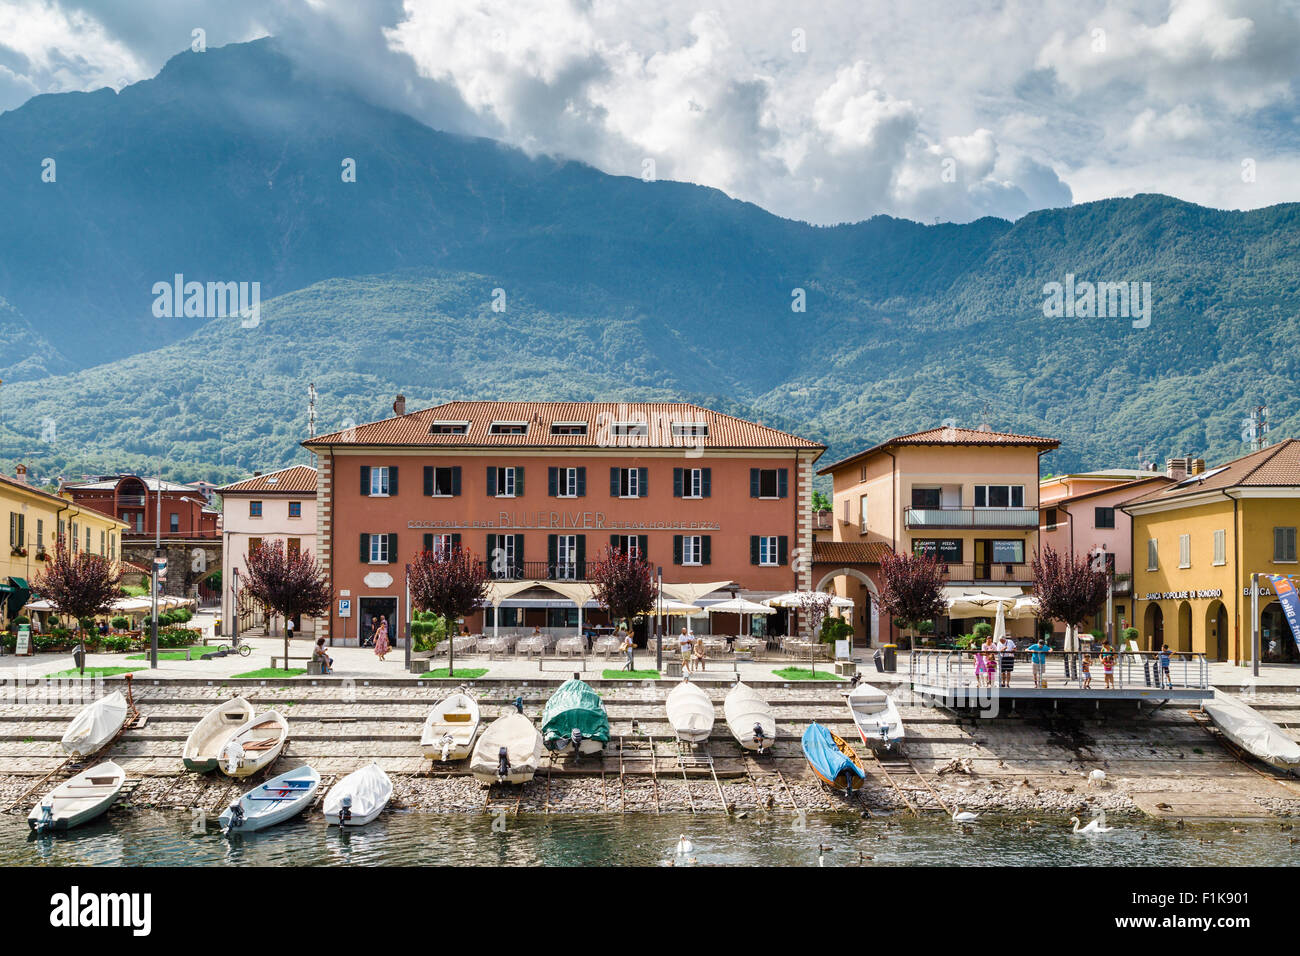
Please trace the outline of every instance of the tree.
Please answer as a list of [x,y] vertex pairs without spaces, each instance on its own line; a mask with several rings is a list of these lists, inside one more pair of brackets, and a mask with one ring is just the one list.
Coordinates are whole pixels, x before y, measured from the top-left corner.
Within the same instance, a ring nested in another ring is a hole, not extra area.
[[1106,598],[1109,584],[1107,571],[1093,568],[1089,560],[1077,559],[1071,551],[1063,556],[1047,545],[1032,562],[1035,594],[1038,601],[1040,617],[1063,623],[1071,628],[1077,628]]
[[814,512],[825,512],[833,510],[833,506],[831,501],[824,492],[814,490],[812,496],[811,507]]
[[595,591],[595,598],[599,605],[607,611],[612,621],[625,620],[630,628],[634,618],[647,614],[655,605],[656,591],[650,566],[643,558],[613,548],[607,548],[604,557],[588,564],[587,576]]
[[411,602],[416,610],[433,612],[444,619],[446,631],[450,636],[448,677],[454,676],[454,621],[477,610],[487,598],[488,582],[484,565],[463,548],[453,548],[445,553],[426,551],[418,553],[410,566],[409,585]]
[[834,596],[826,592],[812,591],[807,591],[799,593],[798,604],[800,612],[800,619],[807,629],[808,639],[812,640],[819,632],[823,623],[829,612]]
[[946,605],[942,596],[943,570],[933,554],[899,554],[889,549],[882,556],[880,565],[883,582],[878,603],[903,630],[920,626],[922,622],[936,618],[946,612]]
[[73,618],[77,623],[81,653],[81,671],[84,675],[84,621],[108,613],[112,608],[114,601],[123,594],[120,587],[121,573],[104,557],[84,551],[73,556],[60,537],[56,542],[54,557],[34,583],[36,591],[49,601],[60,615]]
[[[329,580],[310,552],[287,553],[283,542],[275,541],[248,552],[242,591],[261,604],[270,612],[284,617],[286,622],[301,615],[313,617],[324,615],[331,608],[332,596]],[[288,669],[289,637],[286,625],[284,643],[285,668]]]

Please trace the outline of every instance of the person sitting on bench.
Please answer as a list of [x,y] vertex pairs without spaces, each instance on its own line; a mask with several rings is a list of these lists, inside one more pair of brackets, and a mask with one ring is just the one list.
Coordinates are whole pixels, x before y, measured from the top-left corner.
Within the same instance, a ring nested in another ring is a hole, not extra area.
[[321,668],[322,674],[331,674],[333,661],[325,650],[325,638],[322,637],[317,639],[313,654],[313,660],[321,662]]

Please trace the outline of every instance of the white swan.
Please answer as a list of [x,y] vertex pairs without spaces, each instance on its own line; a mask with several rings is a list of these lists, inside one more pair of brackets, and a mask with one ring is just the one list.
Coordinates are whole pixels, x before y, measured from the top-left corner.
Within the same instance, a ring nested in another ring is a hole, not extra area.
[[689,854],[693,848],[692,842],[683,834],[679,837],[679,841],[676,847],[676,856],[682,856]]
[[1092,835],[1111,832],[1116,828],[1105,825],[1105,810],[1099,812],[1098,817],[1092,820],[1085,826],[1080,829],[1080,821],[1077,816],[1070,818],[1070,822],[1074,824],[1071,833]]
[[956,807],[952,815],[952,819],[954,823],[966,823],[973,822],[978,818],[979,814],[974,812],[966,811],[961,811],[959,807]]

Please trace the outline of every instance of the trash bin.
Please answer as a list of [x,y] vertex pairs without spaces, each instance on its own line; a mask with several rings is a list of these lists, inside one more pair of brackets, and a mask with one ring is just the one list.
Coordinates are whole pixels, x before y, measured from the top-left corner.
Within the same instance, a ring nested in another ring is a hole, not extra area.
[[85,651],[79,646],[73,651],[74,669],[81,670],[84,665]]
[[883,660],[883,654],[881,650],[877,649],[872,656],[873,661],[877,671],[881,673],[885,671]]
[[882,646],[883,656],[883,664],[885,672],[893,673],[897,671],[897,645],[893,644],[887,644]]

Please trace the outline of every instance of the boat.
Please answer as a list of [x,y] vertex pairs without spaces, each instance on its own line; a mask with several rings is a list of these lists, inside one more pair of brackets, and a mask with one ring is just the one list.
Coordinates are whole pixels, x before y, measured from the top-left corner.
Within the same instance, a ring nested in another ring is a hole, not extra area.
[[821,724],[814,722],[805,730],[802,739],[802,748],[810,769],[821,781],[834,789],[844,790],[847,794],[861,787],[865,781],[865,771],[856,753],[845,740]]
[[252,789],[230,805],[220,816],[219,820],[223,833],[246,833],[260,831],[289,819],[307,809],[312,802],[321,783],[320,774],[310,766],[304,765],[284,773]]
[[112,740],[121,729],[127,718],[127,703],[122,693],[117,691],[93,702],[84,708],[70,724],[62,739],[62,746],[67,753],[74,756],[88,756],[96,753]]
[[904,737],[904,728],[894,700],[885,692],[871,685],[863,683],[853,688],[847,695],[847,703],[859,736],[868,747],[878,750],[890,750],[900,745]]
[[1280,727],[1241,701],[1216,689],[1214,699],[1202,701],[1202,707],[1228,740],[1243,750],[1271,766],[1295,774],[1300,771],[1300,746]]
[[521,784],[533,779],[545,750],[542,736],[531,720],[522,713],[522,700],[517,698],[515,702],[516,709],[496,719],[481,734],[471,756],[470,770],[475,779],[484,784],[503,783]]
[[541,730],[546,748],[560,754],[572,751],[579,755],[599,753],[609,740],[610,732],[608,717],[599,694],[586,683],[575,678],[564,682],[547,701],[542,712]]
[[58,786],[35,805],[28,817],[29,826],[38,833],[50,831],[64,831],[99,817],[111,807],[125,783],[125,771],[113,761],[106,761],[84,771]]
[[219,768],[228,775],[237,778],[247,777],[267,767],[279,757],[287,743],[288,724],[282,713],[272,710],[256,716],[236,730],[220,751]]
[[254,716],[253,706],[242,697],[236,697],[211,709],[193,729],[187,739],[182,752],[182,758],[185,769],[200,773],[207,773],[217,769],[222,749],[234,734]]
[[344,828],[364,826],[376,819],[389,803],[393,794],[392,780],[374,761],[368,765],[347,775],[330,789],[325,798],[323,808],[326,825],[335,825]]
[[688,681],[682,681],[670,692],[665,704],[669,722],[679,740],[694,743],[707,741],[715,720],[715,712],[713,702],[704,690]]
[[776,722],[772,708],[754,689],[742,682],[738,682],[724,699],[724,714],[729,730],[743,748],[760,752],[772,746],[776,737]]
[[462,760],[470,755],[480,723],[480,712],[476,701],[465,692],[457,692],[450,695],[436,705],[424,722],[420,743],[425,757],[432,760],[449,761]]

